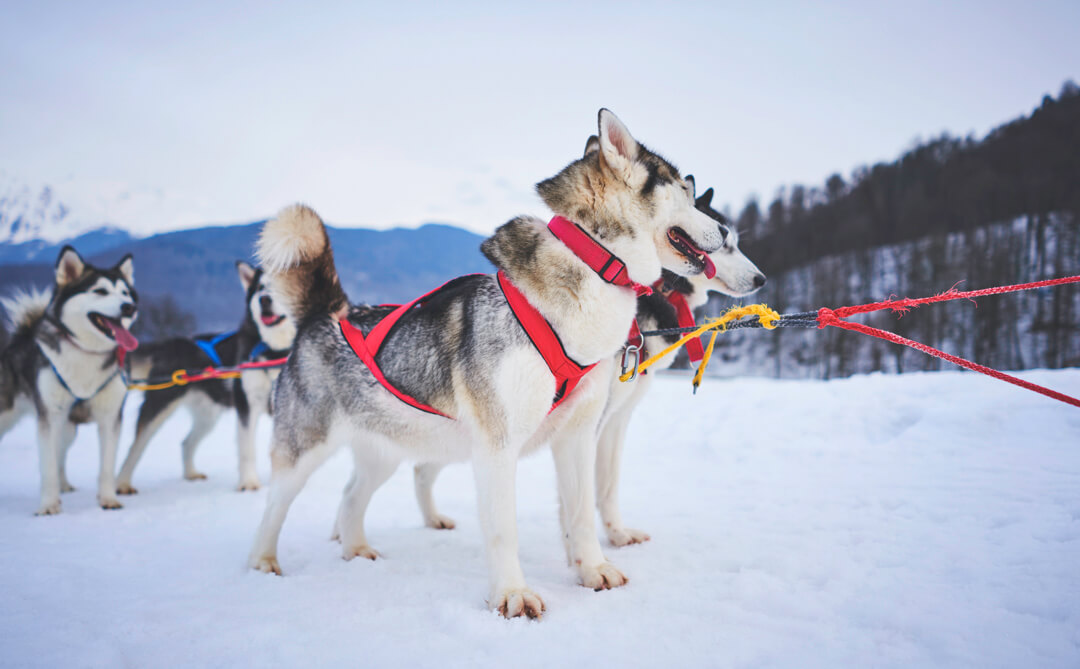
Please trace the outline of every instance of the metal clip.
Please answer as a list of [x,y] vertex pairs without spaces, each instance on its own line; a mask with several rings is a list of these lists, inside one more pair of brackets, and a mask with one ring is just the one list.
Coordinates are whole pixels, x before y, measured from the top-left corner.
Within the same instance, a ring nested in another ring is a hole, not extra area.
[[629,364],[628,361],[630,356],[633,356],[632,373],[627,382],[632,381],[638,376],[638,368],[640,360],[640,355],[641,345],[629,344],[624,348],[621,361],[621,375],[625,375],[628,371]]

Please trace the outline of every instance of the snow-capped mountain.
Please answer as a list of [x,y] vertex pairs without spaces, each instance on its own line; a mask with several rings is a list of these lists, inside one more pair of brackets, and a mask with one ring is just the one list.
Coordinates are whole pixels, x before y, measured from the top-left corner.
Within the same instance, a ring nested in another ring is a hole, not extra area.
[[102,226],[103,221],[87,220],[81,217],[48,185],[33,185],[20,180],[4,172],[0,172],[0,243],[16,244],[36,240],[55,242],[75,237],[82,233]]

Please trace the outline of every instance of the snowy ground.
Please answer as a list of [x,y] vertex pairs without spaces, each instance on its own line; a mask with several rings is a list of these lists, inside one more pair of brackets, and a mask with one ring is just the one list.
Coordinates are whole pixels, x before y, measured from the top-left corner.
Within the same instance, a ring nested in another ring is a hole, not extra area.
[[[5,666],[558,666],[855,666],[1080,667],[1080,410],[974,374],[937,373],[823,382],[709,379],[694,398],[685,377],[661,378],[649,408],[636,416],[625,460],[623,514],[629,525],[652,533],[651,543],[606,552],[632,579],[623,589],[598,593],[576,586],[558,538],[553,470],[546,452],[526,460],[519,470],[520,545],[525,572],[550,609],[542,621],[504,621],[485,609],[486,576],[468,466],[449,467],[435,490],[443,511],[459,521],[453,532],[422,528],[413,499],[410,468],[403,467],[376,497],[368,515],[368,536],[385,560],[343,562],[327,535],[351,459],[342,451],[317,473],[292,509],[281,538],[282,578],[247,571],[243,565],[266,495],[236,493],[232,419],[223,420],[196,458],[211,480],[195,483],[180,481],[180,444],[188,419],[178,415],[150,447],[134,482],[141,491],[121,511],[105,512],[95,506],[96,435],[84,427],[72,452],[68,472],[78,491],[65,496],[63,515],[36,519],[37,469],[33,421],[25,420],[0,443],[0,661]],[[1080,396],[1080,370],[1024,373],[1025,378]],[[260,433],[261,472],[268,479],[266,423]],[[134,411],[128,410],[124,445],[129,444]]]

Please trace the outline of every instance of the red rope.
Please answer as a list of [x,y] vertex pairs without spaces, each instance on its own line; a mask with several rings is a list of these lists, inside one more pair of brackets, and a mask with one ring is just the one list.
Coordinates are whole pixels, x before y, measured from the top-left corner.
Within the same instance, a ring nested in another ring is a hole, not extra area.
[[971,299],[975,297],[1000,294],[1080,282],[1080,275],[1050,280],[970,291],[958,291],[954,288],[938,295],[922,298],[906,298],[834,309],[823,308],[819,310],[817,319],[819,329],[832,326],[861,333],[906,346],[957,365],[1013,384],[1080,408],[1080,399],[1075,398],[950,354],[893,333],[858,323],[841,320],[851,315],[890,309],[902,315],[910,309],[924,304],[959,299]]

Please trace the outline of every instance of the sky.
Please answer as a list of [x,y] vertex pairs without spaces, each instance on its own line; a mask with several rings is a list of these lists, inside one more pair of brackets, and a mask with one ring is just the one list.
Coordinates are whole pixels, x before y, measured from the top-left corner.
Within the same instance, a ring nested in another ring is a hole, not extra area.
[[265,218],[295,200],[308,203],[333,224],[381,228],[447,221],[484,234],[517,214],[547,214],[532,186],[580,155],[601,107],[611,108],[643,143],[667,157],[737,211],[752,194],[768,201],[782,184],[820,184],[834,171],[848,176],[854,167],[894,158],[915,141],[942,133],[983,135],[994,126],[1031,111],[1045,94],[1056,95],[1067,78],[1080,79],[1079,2],[672,2],[234,3],[0,2],[0,171],[31,184],[49,184],[80,213],[141,232]]

